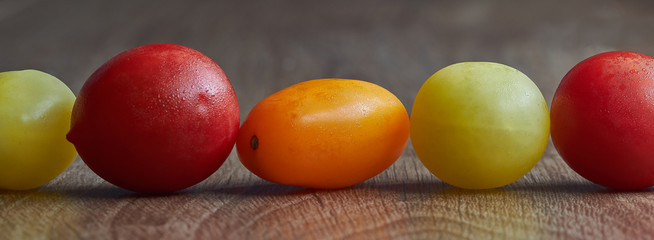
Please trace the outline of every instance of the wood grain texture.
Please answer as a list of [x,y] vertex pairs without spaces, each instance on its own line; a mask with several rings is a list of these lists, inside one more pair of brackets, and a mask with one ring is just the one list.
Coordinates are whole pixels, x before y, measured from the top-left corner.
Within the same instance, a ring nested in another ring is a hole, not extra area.
[[[87,77],[106,60],[126,49],[147,43],[164,42],[181,44],[197,49],[215,60],[227,73],[238,95],[243,119],[254,105],[266,96],[297,82],[324,77],[354,78],[376,83],[396,94],[409,110],[420,85],[436,70],[459,61],[495,61],[515,67],[534,79],[549,103],[561,78],[574,64],[591,55],[608,50],[632,50],[654,56],[654,1],[399,1],[172,1],[23,1],[1,0],[0,5],[0,71],[34,68],[56,75],[77,93]],[[17,192],[0,191],[0,239],[441,239],[460,238],[483,239],[625,239],[654,238],[654,196],[651,189],[636,191],[613,191],[589,183],[570,170],[550,144],[539,164],[527,175],[513,184],[495,190],[470,191],[453,188],[438,180],[423,167],[410,146],[391,168],[374,178],[353,187],[330,191],[315,190],[272,184],[258,178],[247,171],[233,153],[222,167],[206,181],[175,194],[160,196],[141,195],[117,188],[97,177],[79,159],[61,176],[37,190]]]

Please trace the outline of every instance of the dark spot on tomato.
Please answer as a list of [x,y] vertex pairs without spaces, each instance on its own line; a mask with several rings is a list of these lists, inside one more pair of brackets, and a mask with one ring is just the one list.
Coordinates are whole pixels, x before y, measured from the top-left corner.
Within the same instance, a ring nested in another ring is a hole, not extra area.
[[258,147],[258,139],[256,135],[253,135],[250,141],[250,145],[253,150],[256,150]]

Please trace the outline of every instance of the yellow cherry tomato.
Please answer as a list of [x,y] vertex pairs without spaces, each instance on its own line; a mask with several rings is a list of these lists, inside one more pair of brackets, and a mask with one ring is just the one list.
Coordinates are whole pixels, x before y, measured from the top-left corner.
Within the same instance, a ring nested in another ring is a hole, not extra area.
[[240,129],[236,145],[241,162],[252,172],[262,178],[275,183],[325,189],[342,188],[362,182],[380,173],[393,164],[404,150],[409,138],[409,118],[404,106],[392,93],[377,85],[363,81],[344,79],[319,79],[304,82],[291,86],[264,99],[253,108]]
[[532,169],[541,157],[548,143],[549,129],[549,115],[546,103],[539,89],[527,76],[515,69],[502,64],[486,62],[465,62],[448,66],[437,72],[426,81],[417,94],[411,113],[411,136],[412,144],[417,155],[426,167],[436,176],[448,184],[467,189],[483,189],[499,187],[514,182]]
[[71,114],[75,96],[65,84],[49,74],[34,70],[0,72],[0,189],[19,190],[33,189],[45,184],[59,175],[73,162],[77,155],[73,145],[66,140],[66,135],[70,127]]

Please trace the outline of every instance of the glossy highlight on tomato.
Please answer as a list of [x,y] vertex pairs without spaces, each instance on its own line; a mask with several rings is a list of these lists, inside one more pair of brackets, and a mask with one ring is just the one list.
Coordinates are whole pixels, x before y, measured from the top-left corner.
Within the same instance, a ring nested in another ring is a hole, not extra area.
[[426,167],[437,177],[447,183],[461,188],[472,189],[483,189],[500,187],[512,183],[530,171],[539,160],[544,152],[548,142],[549,130],[549,117],[546,102],[537,86],[525,75],[519,71],[503,64],[487,62],[465,62],[451,65],[440,70],[430,77],[420,89],[415,99],[411,116],[411,140],[416,154]]
[[251,111],[240,129],[236,144],[239,157],[244,166],[258,176],[269,181],[282,184],[324,189],[342,188],[362,182],[380,173],[392,165],[402,153],[407,143],[409,135],[409,122],[408,115],[403,105],[394,95],[378,85],[358,80],[338,79],[317,79],[296,84],[267,97],[257,104]]

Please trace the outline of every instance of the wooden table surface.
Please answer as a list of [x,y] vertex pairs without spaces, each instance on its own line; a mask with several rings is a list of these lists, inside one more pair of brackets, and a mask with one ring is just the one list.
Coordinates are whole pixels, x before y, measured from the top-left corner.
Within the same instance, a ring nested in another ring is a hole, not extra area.
[[[88,76],[104,62],[121,51],[143,44],[162,42],[181,44],[199,50],[216,61],[229,76],[238,96],[243,120],[254,105],[266,96],[293,84],[310,79],[333,77],[360,79],[376,83],[396,94],[409,111],[418,88],[435,71],[450,64],[463,61],[495,61],[515,67],[534,79],[549,103],[561,78],[576,63],[592,55],[608,50],[631,50],[654,56],[654,1],[648,1],[330,1],[90,1],[0,0],[0,71],[34,68],[53,74],[61,79],[77,93]],[[592,184],[571,171],[550,144],[538,165],[527,175],[513,184],[493,190],[471,191],[451,187],[431,175],[420,162],[409,144],[401,158],[389,169],[364,183],[340,190],[314,190],[269,183],[247,172],[234,152],[215,174],[196,186],[165,196],[141,195],[117,188],[99,178],[79,159],[62,175],[39,189],[28,191],[0,191],[0,239],[411,239],[462,238],[485,239],[599,239],[623,239],[654,238],[654,195],[651,188],[637,191],[614,191]]]

